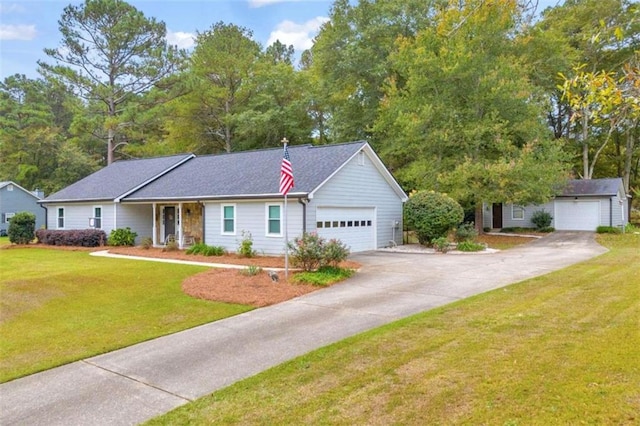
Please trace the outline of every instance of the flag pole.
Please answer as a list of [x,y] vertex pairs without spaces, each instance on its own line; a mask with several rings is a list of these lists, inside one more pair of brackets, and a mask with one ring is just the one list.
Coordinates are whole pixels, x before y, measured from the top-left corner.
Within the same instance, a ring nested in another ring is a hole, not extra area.
[[[288,243],[288,222],[287,199],[288,189],[284,196],[284,233],[285,255],[285,280],[288,280],[289,265],[288,258],[288,250],[289,252]],[[284,145],[284,150],[286,154],[287,149],[287,145],[288,141],[286,137],[283,137],[282,141],[281,141]]]

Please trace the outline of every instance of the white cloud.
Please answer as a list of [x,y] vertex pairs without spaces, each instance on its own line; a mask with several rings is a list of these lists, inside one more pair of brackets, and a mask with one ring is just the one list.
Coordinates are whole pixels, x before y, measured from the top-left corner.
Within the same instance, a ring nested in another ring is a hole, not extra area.
[[188,49],[194,46],[195,42],[195,35],[191,33],[183,32],[174,32],[168,29],[166,37],[167,42],[172,45],[176,45],[180,49]]
[[248,3],[249,3],[249,7],[254,8],[258,8],[264,6],[271,5],[269,4],[283,3],[281,2],[292,1],[290,0],[249,0]]
[[10,3],[8,4],[4,3],[0,3],[0,14],[20,13],[25,12],[25,8],[23,6],[16,3]]
[[293,45],[296,50],[305,50],[311,48],[313,44],[313,39],[322,25],[330,20],[326,17],[319,16],[302,24],[298,24],[288,20],[283,21],[276,26],[275,30],[271,32],[266,45],[270,45],[277,40],[286,45]]
[[25,40],[27,41],[32,40],[36,37],[37,33],[35,25],[10,25],[0,24],[0,40]]

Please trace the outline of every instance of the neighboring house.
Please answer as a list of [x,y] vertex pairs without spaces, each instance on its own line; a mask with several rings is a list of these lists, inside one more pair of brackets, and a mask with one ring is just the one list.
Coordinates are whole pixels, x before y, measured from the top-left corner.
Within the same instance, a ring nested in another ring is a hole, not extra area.
[[9,220],[15,213],[27,211],[36,215],[36,229],[45,225],[45,210],[37,203],[42,197],[42,192],[38,190],[31,192],[25,189],[19,185],[11,181],[2,181],[0,184],[0,232],[6,232],[9,225]]
[[[116,162],[41,201],[49,211],[48,228],[53,229],[81,229],[91,227],[104,229],[108,234],[112,229],[129,227],[138,234],[138,239],[150,236],[157,247],[174,238],[182,246],[198,241],[236,251],[243,237],[250,233],[254,249],[263,254],[284,254],[284,197],[278,193],[282,149],[263,150],[204,156],[187,155]],[[338,238],[350,247],[352,253],[402,243],[402,207],[407,196],[366,141],[342,144],[317,146],[288,146],[296,186],[287,195],[287,231],[289,239],[314,231],[326,238]]]
[[624,227],[628,222],[629,218],[627,210],[628,204],[622,180],[617,177],[607,179],[590,179],[572,180],[568,182],[561,194],[545,204],[524,206],[518,205],[497,203],[484,205],[484,221],[483,226],[489,228],[526,227],[535,227],[531,221],[532,214],[539,210],[544,210],[550,213],[553,218],[551,226],[558,230],[574,230],[595,231],[598,226]]

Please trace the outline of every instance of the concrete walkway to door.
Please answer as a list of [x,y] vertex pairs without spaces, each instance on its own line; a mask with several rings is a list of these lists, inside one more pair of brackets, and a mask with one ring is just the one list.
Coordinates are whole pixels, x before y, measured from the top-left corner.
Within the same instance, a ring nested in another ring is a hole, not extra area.
[[518,248],[487,255],[435,255],[370,252],[353,256],[365,266],[355,277],[343,283],[276,305],[259,309],[209,324],[22,378],[0,385],[0,425],[127,425],[140,423],[221,388],[312,350],[407,316],[528,278],[540,275],[602,254],[607,250],[595,243],[593,233],[556,233]]

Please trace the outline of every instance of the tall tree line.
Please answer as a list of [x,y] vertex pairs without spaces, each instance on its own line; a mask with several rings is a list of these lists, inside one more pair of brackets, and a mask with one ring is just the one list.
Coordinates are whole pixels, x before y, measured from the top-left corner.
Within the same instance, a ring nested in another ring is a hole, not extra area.
[[195,48],[189,53],[166,44],[166,26],[121,0],[87,0],[79,5],[65,8],[59,21],[61,47],[46,49],[49,59],[40,63],[41,79],[32,80],[16,75],[0,83],[0,180],[14,180],[26,187],[54,191],[117,159],[187,152],[206,154],[277,146],[284,135],[293,143],[337,143],[355,140],[369,140],[406,189],[435,189],[448,192],[470,208],[487,199],[525,203],[544,201],[569,176],[588,178],[622,176],[629,191],[640,188],[639,100],[640,7],[630,0],[570,0],[541,12],[528,0],[381,0],[336,0],[310,51],[303,52],[297,64],[294,49],[279,42],[265,47],[256,42],[250,29],[218,21],[197,34]]

